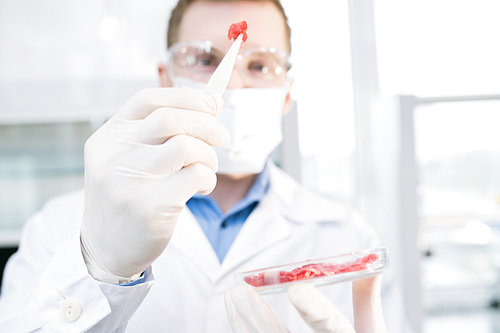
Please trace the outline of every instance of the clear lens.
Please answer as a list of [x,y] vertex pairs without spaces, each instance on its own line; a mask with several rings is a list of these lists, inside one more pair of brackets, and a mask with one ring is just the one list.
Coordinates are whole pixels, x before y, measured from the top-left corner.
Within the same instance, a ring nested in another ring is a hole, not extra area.
[[[210,42],[181,42],[171,46],[168,51],[170,65],[173,76],[179,76],[186,77],[201,82],[207,82],[223,58],[225,53],[215,46]],[[260,48],[262,49],[248,50],[243,52],[238,55],[237,66],[241,72],[248,84],[254,87],[267,87],[280,86],[284,84],[287,78],[287,72],[291,67],[288,54],[284,52],[278,51],[274,48]]]

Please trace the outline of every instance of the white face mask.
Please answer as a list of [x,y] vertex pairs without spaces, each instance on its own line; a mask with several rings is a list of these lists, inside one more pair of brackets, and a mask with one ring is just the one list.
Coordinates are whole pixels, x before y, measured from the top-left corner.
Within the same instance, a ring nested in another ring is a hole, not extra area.
[[[262,171],[270,154],[282,141],[282,116],[284,105],[288,91],[284,86],[275,88],[259,88],[229,89],[225,91],[222,97],[224,101],[223,106],[219,113],[219,121],[229,131],[231,138],[229,144],[223,147],[214,147],[219,161],[218,174],[256,174]],[[204,88],[205,84],[182,78],[176,78],[174,85],[178,87],[187,87]]]

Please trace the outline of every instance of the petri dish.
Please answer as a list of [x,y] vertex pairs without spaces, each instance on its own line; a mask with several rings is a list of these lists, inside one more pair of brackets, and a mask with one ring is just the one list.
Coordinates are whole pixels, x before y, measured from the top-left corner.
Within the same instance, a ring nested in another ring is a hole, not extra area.
[[254,287],[259,294],[268,294],[284,292],[294,283],[306,283],[318,286],[371,277],[383,273],[389,269],[389,258],[387,248],[374,248],[322,258],[309,260],[288,264],[249,271],[235,274],[235,279],[238,284],[248,284]]

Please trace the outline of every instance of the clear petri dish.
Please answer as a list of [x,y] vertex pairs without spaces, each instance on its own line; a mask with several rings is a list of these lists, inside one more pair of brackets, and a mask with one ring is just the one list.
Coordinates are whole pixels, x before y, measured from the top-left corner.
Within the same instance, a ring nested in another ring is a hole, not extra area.
[[389,258],[387,248],[375,248],[360,251],[288,264],[266,268],[244,272],[235,274],[235,278],[238,284],[248,284],[254,287],[259,294],[268,294],[284,292],[294,283],[298,282],[311,284],[317,286],[371,277],[383,273],[389,269]]

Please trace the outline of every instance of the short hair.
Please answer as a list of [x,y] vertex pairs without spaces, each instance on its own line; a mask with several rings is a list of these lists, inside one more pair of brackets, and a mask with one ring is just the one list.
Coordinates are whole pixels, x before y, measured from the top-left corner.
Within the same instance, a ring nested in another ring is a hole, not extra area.
[[[167,48],[178,41],[179,28],[183,17],[187,9],[193,2],[203,0],[179,0],[176,6],[172,11],[168,26],[167,35]],[[288,23],[288,19],[286,15],[283,7],[280,0],[251,0],[254,1],[267,1],[273,3],[277,8],[282,15],[284,19],[286,36],[287,40],[288,52],[292,51],[291,50],[291,29]],[[212,1],[239,1],[237,0],[209,0]]]

